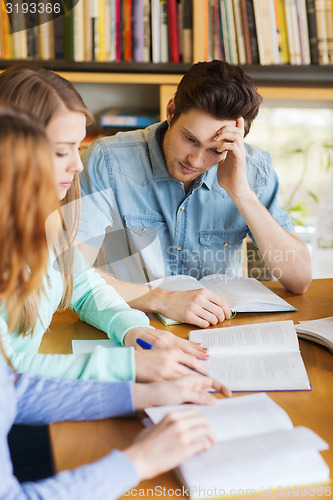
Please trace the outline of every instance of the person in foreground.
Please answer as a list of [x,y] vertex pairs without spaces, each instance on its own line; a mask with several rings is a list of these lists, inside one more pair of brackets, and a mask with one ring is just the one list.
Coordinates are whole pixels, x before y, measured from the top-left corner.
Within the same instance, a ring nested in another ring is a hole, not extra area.
[[[179,338],[167,331],[155,330],[149,326],[149,320],[144,313],[130,308],[120,296],[87,264],[74,242],[79,216],[80,189],[78,174],[83,169],[79,153],[80,143],[85,136],[85,127],[91,116],[80,96],[69,82],[50,71],[27,65],[18,65],[5,70],[0,76],[0,97],[33,114],[44,125],[52,148],[54,172],[50,171],[50,184],[55,180],[58,197],[62,206],[60,234],[54,245],[50,245],[50,256],[42,287],[27,297],[21,309],[20,321],[15,330],[7,325],[7,304],[0,304],[0,332],[6,352],[20,372],[28,371],[44,375],[83,379],[152,381],[190,374],[192,369],[205,371],[199,360],[208,358],[201,346]],[[44,192],[43,199],[38,198],[38,178],[33,171],[39,167],[33,153],[26,156],[26,162],[23,166],[22,153],[15,136],[2,139],[0,167],[3,172],[11,172],[15,180],[1,195],[2,217],[2,226],[0,238],[3,259],[0,263],[0,275],[17,264],[13,256],[13,240],[18,237],[16,225],[24,224],[25,230],[20,245],[24,246],[26,238],[30,239],[35,222],[34,213],[40,203],[46,203],[49,194]],[[121,349],[108,349],[97,347],[91,354],[69,355],[37,354],[44,333],[50,324],[54,311],[71,307],[82,320],[104,331],[116,345],[129,347]],[[137,347],[136,340],[138,336],[157,347],[152,351],[146,351]],[[48,165],[48,158],[38,160]]]
[[[17,373],[2,344],[0,337],[0,498],[85,499],[116,498],[138,482],[175,467],[182,461],[196,453],[210,448],[214,442],[212,432],[206,420],[194,411],[186,411],[168,416],[159,425],[145,431],[123,452],[115,450],[97,462],[64,472],[41,481],[20,484],[14,476],[7,440],[8,431],[14,422],[18,424],[41,425],[56,421],[99,419],[124,415],[133,415],[135,411],[150,406],[191,402],[203,404],[214,404],[215,398],[206,391],[211,387],[226,396],[232,395],[227,388],[213,379],[199,375],[193,375],[175,380],[143,384],[124,382],[113,383],[94,381],[54,379],[28,373],[21,374]],[[53,243],[58,235],[58,218],[49,217],[56,210],[58,202],[51,173],[52,167],[49,145],[43,129],[37,121],[15,108],[4,105],[0,107],[0,144],[5,164],[7,159],[9,143],[12,147],[13,161],[10,168],[0,168],[0,201],[15,187],[19,187],[17,165],[28,186],[32,183],[35,188],[33,203],[28,189],[26,195],[14,198],[10,208],[4,203],[0,208],[0,232],[7,228],[6,219],[15,219],[15,233],[8,231],[3,248],[7,246],[11,249],[11,255],[1,251],[1,268],[0,299],[7,304],[7,322],[12,328],[21,322],[22,310],[33,292],[39,292],[49,259],[48,244]],[[24,214],[28,209],[31,213],[31,220],[21,216],[16,219],[11,212]],[[45,231],[45,221],[48,218],[48,242]],[[26,169],[27,162],[31,168]]]
[[[85,168],[80,177],[83,201],[78,239],[86,246],[87,258],[93,263],[102,244],[96,264],[101,273],[132,306],[145,311],[159,312],[172,318],[206,327],[230,317],[230,309],[225,300],[203,289],[183,293],[182,301],[168,291],[155,289],[149,294],[146,286],[118,281],[112,276],[139,283],[178,274],[190,275],[197,279],[209,274],[241,275],[241,243],[248,233],[257,246],[267,266],[275,277],[289,290],[297,294],[304,293],[311,281],[311,266],[309,253],[305,245],[296,235],[287,212],[280,207],[278,200],[278,178],[273,168],[270,154],[243,142],[261,105],[261,98],[249,76],[239,67],[217,60],[194,64],[181,80],[174,97],[169,102],[166,109],[166,121],[141,130],[126,132],[98,140],[89,147],[82,157]],[[112,245],[116,234],[118,246]]]

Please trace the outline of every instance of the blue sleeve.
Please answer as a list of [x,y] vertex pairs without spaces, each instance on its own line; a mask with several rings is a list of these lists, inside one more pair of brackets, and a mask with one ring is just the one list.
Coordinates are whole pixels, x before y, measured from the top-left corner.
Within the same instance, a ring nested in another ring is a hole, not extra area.
[[[94,463],[82,466],[70,471],[64,471],[48,479],[36,482],[19,483],[13,474],[7,444],[1,438],[0,447],[1,467],[0,474],[0,498],[8,500],[89,500],[96,500],[115,499],[123,495],[126,490],[132,488],[140,481],[133,463],[129,460],[127,456],[117,449]],[[3,446],[5,454],[1,452]]]
[[132,400],[132,388],[131,383],[127,382],[110,383],[91,380],[87,381],[51,378],[38,376],[28,373],[23,373],[15,384],[15,389],[17,401],[17,413],[15,422],[36,425],[42,425],[58,421],[93,420],[128,415],[133,415],[134,411]]
[[123,345],[123,338],[127,331],[136,327],[149,327],[149,319],[143,312],[130,308],[128,305],[114,289],[114,288],[107,284],[97,272],[88,265],[79,249],[76,249],[73,272],[74,289],[71,301],[71,307],[73,311],[77,313],[81,320],[105,332],[109,338],[119,345]]

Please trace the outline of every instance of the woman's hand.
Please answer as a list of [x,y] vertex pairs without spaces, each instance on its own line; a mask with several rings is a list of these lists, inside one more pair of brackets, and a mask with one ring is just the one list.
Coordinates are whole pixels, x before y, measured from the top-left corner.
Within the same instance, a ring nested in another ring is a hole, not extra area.
[[193,370],[206,374],[206,369],[200,361],[193,356],[176,349],[161,349],[145,350],[141,349],[134,352],[135,359],[136,381],[139,382],[154,382],[158,381],[178,378],[185,375],[189,375],[193,374]]
[[131,446],[123,452],[133,461],[141,480],[148,479],[174,468],[182,462],[193,455],[209,449],[214,443],[214,437],[210,426],[206,418],[192,409],[169,414],[158,424],[141,432],[138,437]]
[[151,344],[154,348],[161,349],[168,349],[172,348],[179,351],[195,357],[202,360],[206,360],[210,357],[207,354],[207,349],[203,347],[199,344],[191,341],[180,338],[166,330],[159,330],[151,328],[140,327],[138,328],[133,328],[126,333],[124,337],[124,343],[126,347],[133,346],[136,350],[140,351],[143,349],[137,344],[136,339],[140,338]]
[[141,410],[150,406],[175,405],[185,403],[191,403],[207,405],[216,404],[217,398],[206,390],[211,388],[226,397],[230,397],[232,394],[228,388],[213,378],[203,376],[195,374],[179,378],[175,380],[164,381],[146,384],[134,384],[132,390],[134,409]]

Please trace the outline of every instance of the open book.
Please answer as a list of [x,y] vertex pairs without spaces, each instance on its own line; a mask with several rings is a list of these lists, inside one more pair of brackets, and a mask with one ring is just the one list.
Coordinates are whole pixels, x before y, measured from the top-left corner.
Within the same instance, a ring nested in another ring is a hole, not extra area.
[[300,353],[296,331],[293,322],[289,321],[284,321],[254,324],[217,328],[206,330],[196,330],[189,333],[189,339],[200,343],[209,350],[210,359],[203,362],[207,369],[208,374],[224,383],[232,391],[249,391],[300,390],[310,390],[311,388],[304,364]]
[[[176,470],[178,476],[188,489],[191,498],[216,497],[220,496],[227,497],[240,490],[251,491],[251,495],[270,489],[270,495],[274,488],[281,494],[284,487],[306,484],[323,484],[329,480],[329,469],[319,452],[328,449],[327,443],[311,430],[304,427],[294,427],[287,413],[266,394],[262,393],[219,400],[215,406],[183,405],[145,409],[146,413],[153,422],[157,423],[168,413],[181,410],[187,407],[194,407],[208,419],[215,435],[216,443],[214,447],[183,462]],[[216,494],[211,494],[215,487]]]
[[[152,287],[158,287],[169,290],[176,291],[183,291],[206,288],[224,298],[229,304],[232,310],[236,312],[265,312],[288,311],[295,311],[295,308],[266,287],[260,282],[252,278],[238,277],[232,277],[220,274],[212,274],[198,280],[190,276],[182,275],[176,275],[152,281],[148,284]],[[156,314],[163,323],[167,325],[180,323],[159,313]]]
[[308,321],[301,321],[296,325],[296,329],[298,336],[318,343],[327,347],[333,354],[333,316],[331,317]]

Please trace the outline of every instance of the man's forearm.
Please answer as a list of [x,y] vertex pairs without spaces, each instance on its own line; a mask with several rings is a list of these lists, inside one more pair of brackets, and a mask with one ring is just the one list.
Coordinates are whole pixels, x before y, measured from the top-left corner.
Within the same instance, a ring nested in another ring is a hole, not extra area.
[[311,258],[306,246],[297,236],[294,232],[288,232],[282,228],[258,199],[254,192],[250,191],[247,197],[233,200],[244,219],[252,234],[257,244],[263,258],[266,264],[273,274],[286,288],[294,293],[304,293],[311,281]]

